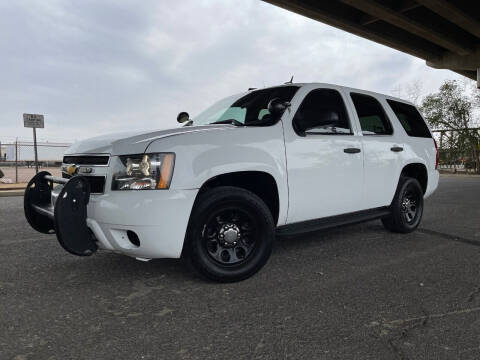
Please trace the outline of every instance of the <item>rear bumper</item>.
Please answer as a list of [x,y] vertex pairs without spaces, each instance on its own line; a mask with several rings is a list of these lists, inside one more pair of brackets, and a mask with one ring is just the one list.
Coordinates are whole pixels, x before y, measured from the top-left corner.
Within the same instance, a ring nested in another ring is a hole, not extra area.
[[[95,236],[99,248],[117,252],[134,257],[147,258],[179,258],[181,254],[186,231],[190,215],[198,190],[168,190],[166,191],[133,191],[117,192],[96,196],[91,196],[87,211],[87,224]],[[128,238],[128,231],[134,232],[138,237],[140,245],[136,246]]]
[[438,170],[433,170],[429,172],[428,177],[427,188],[425,193],[424,198],[428,198],[437,188],[439,183],[439,178],[440,176]]

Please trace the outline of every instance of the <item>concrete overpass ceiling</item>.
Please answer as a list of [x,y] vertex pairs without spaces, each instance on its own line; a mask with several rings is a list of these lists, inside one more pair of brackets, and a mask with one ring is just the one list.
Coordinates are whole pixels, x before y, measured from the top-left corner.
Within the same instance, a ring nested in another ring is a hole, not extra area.
[[480,87],[480,18],[480,0],[342,0],[263,0],[267,2],[349,32],[423,59],[432,67],[452,70],[477,81]]

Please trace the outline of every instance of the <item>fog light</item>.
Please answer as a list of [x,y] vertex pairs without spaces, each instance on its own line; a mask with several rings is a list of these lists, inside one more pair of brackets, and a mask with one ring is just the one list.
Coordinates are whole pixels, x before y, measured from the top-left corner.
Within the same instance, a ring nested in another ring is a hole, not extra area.
[[135,246],[139,247],[140,245],[140,241],[138,235],[134,232],[130,230],[127,231],[127,236],[130,242]]

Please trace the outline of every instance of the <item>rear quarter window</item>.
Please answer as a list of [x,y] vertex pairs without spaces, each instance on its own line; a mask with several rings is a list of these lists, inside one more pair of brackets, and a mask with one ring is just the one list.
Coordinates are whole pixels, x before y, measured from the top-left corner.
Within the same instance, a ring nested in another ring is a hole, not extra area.
[[431,138],[431,134],[428,128],[416,107],[415,106],[399,102],[392,100],[387,100],[389,105],[397,117],[402,126],[406,132],[409,136],[416,137]]

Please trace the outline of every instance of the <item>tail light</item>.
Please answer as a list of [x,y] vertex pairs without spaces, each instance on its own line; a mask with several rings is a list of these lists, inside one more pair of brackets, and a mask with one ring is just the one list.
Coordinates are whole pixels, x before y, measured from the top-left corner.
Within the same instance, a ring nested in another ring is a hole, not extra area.
[[439,161],[439,151],[437,143],[435,139],[433,139],[434,141],[434,143],[436,151],[436,156],[435,169],[438,169]]

